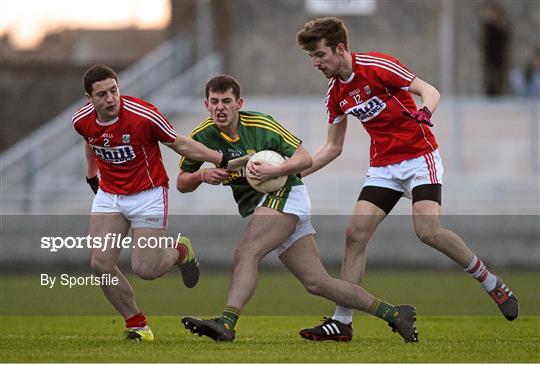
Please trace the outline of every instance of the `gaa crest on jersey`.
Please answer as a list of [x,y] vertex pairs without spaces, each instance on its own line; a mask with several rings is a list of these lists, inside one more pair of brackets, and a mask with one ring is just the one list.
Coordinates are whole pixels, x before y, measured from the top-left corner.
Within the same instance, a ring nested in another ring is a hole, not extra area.
[[127,144],[128,143],[132,142],[131,141],[130,138],[130,134],[123,134],[122,137],[122,142]]
[[369,86],[370,85],[365,85],[364,87],[364,91],[366,95],[370,95],[371,94],[371,90]]
[[367,122],[372,119],[378,115],[386,108],[386,104],[381,99],[375,96],[370,99],[358,105],[347,110],[346,113],[356,116],[359,120],[363,123]]
[[131,145],[125,145],[113,147],[105,147],[92,145],[92,148],[97,158],[105,162],[115,164],[122,164],[132,160],[136,157],[134,149]]

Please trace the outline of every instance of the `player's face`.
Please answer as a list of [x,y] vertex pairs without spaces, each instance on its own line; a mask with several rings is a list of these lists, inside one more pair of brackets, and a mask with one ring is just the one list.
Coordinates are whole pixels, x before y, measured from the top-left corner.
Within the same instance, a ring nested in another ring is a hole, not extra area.
[[316,47],[313,51],[309,51],[308,54],[311,60],[313,65],[323,73],[325,77],[329,79],[339,74],[341,70],[343,62],[342,58],[339,52],[343,46],[342,44],[338,45],[335,53],[330,47],[326,45],[326,41],[327,40],[323,39],[318,42]]
[[236,98],[231,88],[223,93],[209,91],[209,95],[205,103],[205,107],[210,113],[217,126],[221,129],[226,129],[232,126],[234,126],[238,119],[238,112],[241,108],[243,103],[243,98]]
[[97,114],[100,121],[105,122],[113,119],[118,116],[120,108],[120,94],[119,87],[115,79],[111,78],[99,81],[93,83],[93,87],[91,95],[86,94],[87,99],[94,105]]

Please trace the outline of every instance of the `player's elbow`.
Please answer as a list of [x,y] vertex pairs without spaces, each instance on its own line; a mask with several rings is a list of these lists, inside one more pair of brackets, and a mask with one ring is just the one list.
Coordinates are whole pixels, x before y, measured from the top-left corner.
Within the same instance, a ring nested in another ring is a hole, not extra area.
[[300,146],[295,152],[292,158],[292,160],[294,160],[295,169],[299,170],[297,171],[302,171],[307,169],[311,167],[313,163],[313,161],[312,157],[307,150]]
[[341,155],[341,154],[343,150],[343,146],[341,145],[331,145],[329,148],[329,155],[334,159]]
[[306,169],[311,168],[313,164],[313,160],[311,156],[308,156],[305,167],[302,170]]
[[182,176],[182,173],[180,173],[177,178],[176,186],[177,190],[181,193],[188,193],[194,191],[194,188],[190,187],[188,183],[186,181]]
[[302,157],[299,169],[301,171],[308,169],[313,166],[313,160],[311,156],[307,153],[305,153]]
[[423,87],[421,90],[420,94],[423,100],[430,100],[435,102],[438,103],[441,97],[441,95],[437,88],[436,89],[433,85],[424,82]]
[[434,98],[438,101],[441,99],[441,95],[437,88],[436,88],[433,86],[431,86],[432,90],[431,91]]
[[181,135],[177,135],[176,139],[171,143],[165,145],[172,149],[179,154],[183,156],[184,156],[187,151],[186,144],[186,137]]
[[181,193],[188,193],[193,191],[192,189],[188,189],[188,187],[182,185],[177,183],[177,187],[176,185],[177,190]]
[[177,190],[181,193],[186,193],[193,192],[195,189],[186,185],[186,184],[177,183]]

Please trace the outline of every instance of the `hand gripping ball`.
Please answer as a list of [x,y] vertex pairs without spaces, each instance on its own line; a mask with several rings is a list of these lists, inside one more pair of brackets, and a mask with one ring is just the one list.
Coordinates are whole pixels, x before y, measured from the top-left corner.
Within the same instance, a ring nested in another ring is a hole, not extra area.
[[[270,179],[261,183],[256,181],[251,180],[252,176],[246,167],[246,178],[249,184],[256,190],[260,192],[267,193],[274,192],[282,188],[285,184],[287,180],[288,176],[281,176]],[[256,153],[249,159],[254,161],[259,160],[268,162],[272,164],[279,165],[285,162],[285,158],[278,153],[274,151],[268,150],[264,150]]]

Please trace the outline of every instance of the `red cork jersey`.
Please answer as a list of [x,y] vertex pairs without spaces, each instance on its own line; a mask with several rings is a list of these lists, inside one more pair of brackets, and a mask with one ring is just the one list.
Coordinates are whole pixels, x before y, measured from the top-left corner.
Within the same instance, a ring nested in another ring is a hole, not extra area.
[[155,106],[140,99],[128,96],[121,96],[120,112],[117,118],[107,122],[99,122],[93,104],[86,104],[75,113],[72,120],[75,130],[81,135],[94,151],[100,175],[100,187],[103,191],[114,194],[126,195],[136,193],[159,186],[168,186],[168,178],[163,164],[158,142],[172,143],[176,138],[177,132]]
[[346,115],[351,115],[359,119],[371,138],[370,153],[370,166],[383,166],[415,158],[435,150],[438,146],[435,139],[428,126],[419,123],[401,113],[406,110],[415,111],[417,107],[412,96],[408,91],[408,87],[416,76],[412,73],[393,57],[379,53],[352,53],[353,71],[349,79],[344,81],[337,76],[330,79],[326,100],[329,124],[338,123],[344,119]]

